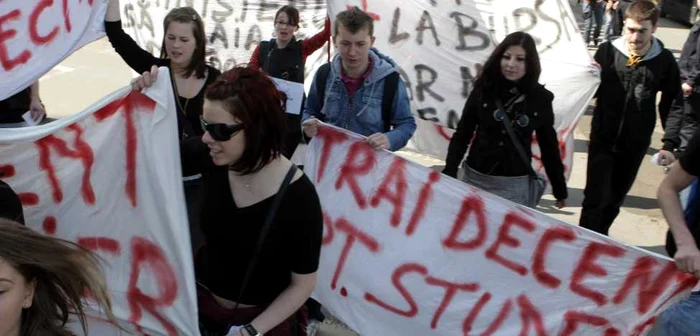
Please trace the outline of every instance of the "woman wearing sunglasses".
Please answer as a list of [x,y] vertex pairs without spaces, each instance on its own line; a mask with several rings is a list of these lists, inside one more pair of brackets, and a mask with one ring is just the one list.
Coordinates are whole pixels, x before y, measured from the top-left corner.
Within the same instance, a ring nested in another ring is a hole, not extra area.
[[554,95],[538,82],[541,70],[540,62],[534,39],[528,33],[516,32],[507,36],[496,48],[486,62],[463,109],[461,119],[449,145],[444,174],[457,177],[458,167],[471,143],[471,148],[463,166],[464,172],[462,179],[470,184],[520,204],[535,207],[539,198],[532,196],[530,177],[535,174],[531,167],[531,147],[532,133],[536,134],[541,153],[541,158],[556,200],[555,207],[563,208],[568,194],[554,123],[552,103]]
[[[302,329],[306,328],[306,312],[299,310],[315,288],[322,233],[322,216],[320,203],[314,185],[306,176],[281,154],[286,128],[284,97],[269,78],[258,70],[246,67],[236,67],[224,73],[207,89],[201,123],[205,132],[200,141],[189,139],[181,143],[183,170],[189,173],[201,172],[203,184],[200,223],[206,244],[195,256],[195,271],[198,283],[198,300],[201,328],[204,335],[222,335],[233,329],[240,335],[249,336],[260,334],[271,336],[305,335]],[[151,85],[157,72],[155,68],[135,81],[134,88],[138,89]]]
[[[275,15],[274,26],[275,38],[268,41],[262,41],[254,51],[247,66],[261,70],[273,77],[285,80],[303,84],[305,73],[305,64],[307,57],[323,46],[330,37],[330,20],[326,18],[323,30],[308,39],[297,40],[294,35],[298,30],[300,23],[299,11],[294,6],[286,5],[280,8]],[[287,158],[291,158],[301,139],[301,115],[287,114],[288,132],[282,152]]]

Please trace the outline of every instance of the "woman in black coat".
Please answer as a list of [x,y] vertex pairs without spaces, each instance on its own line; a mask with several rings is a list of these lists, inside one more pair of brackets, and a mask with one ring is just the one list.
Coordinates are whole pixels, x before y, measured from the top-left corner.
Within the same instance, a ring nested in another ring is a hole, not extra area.
[[[456,178],[458,167],[471,143],[471,149],[464,165],[464,181],[482,189],[520,204],[535,207],[539,200],[530,196],[530,170],[532,133],[536,134],[545,170],[549,178],[558,209],[564,207],[567,196],[567,188],[554,123],[554,115],[552,107],[553,94],[538,83],[541,69],[538,53],[533,39],[528,33],[516,32],[509,35],[501,42],[488,59],[464,107],[460,121],[450,143],[443,173]],[[521,157],[503,123],[505,112],[514,134],[526,153],[527,165]],[[502,110],[497,107],[499,103],[503,106]]]

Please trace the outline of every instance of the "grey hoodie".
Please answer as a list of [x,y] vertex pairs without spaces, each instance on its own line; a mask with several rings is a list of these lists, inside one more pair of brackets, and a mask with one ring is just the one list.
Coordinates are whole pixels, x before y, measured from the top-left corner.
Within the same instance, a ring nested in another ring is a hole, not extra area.
[[[661,53],[664,48],[663,44],[657,39],[653,36],[652,44],[650,50],[646,54],[642,60],[643,61],[647,61],[652,59],[656,57],[661,54]],[[627,43],[627,37],[623,36],[613,41],[613,46],[621,52],[628,58],[631,56]]]

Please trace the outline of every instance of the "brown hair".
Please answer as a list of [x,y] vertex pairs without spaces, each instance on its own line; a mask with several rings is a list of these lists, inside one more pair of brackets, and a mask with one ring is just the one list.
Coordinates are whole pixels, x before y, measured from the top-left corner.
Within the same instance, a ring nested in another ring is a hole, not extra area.
[[284,12],[287,16],[289,21],[287,22],[296,28],[299,25],[300,19],[299,11],[294,7],[289,5],[285,5],[280,8],[276,13],[275,17],[275,21],[276,21],[279,15]]
[[84,248],[72,242],[39,234],[15,222],[0,218],[0,258],[19,272],[26,281],[36,283],[31,307],[24,310],[21,319],[20,336],[43,335],[43,334],[65,336],[74,334],[65,327],[71,313],[77,315],[84,331],[87,336],[87,324],[82,300],[88,291],[91,295],[91,299],[97,302],[111,321],[115,321],[98,257]]
[[166,58],[167,56],[165,45],[165,41],[167,37],[167,31],[170,23],[175,22],[187,24],[189,22],[192,26],[192,31],[196,44],[194,52],[190,61],[185,70],[184,77],[189,77],[194,73],[197,78],[204,78],[206,69],[206,60],[205,56],[206,40],[204,25],[201,17],[196,10],[190,7],[179,7],[171,10],[166,16],[163,21],[164,33],[161,49],[160,58]]
[[624,19],[630,19],[639,22],[650,20],[653,26],[657,25],[660,15],[660,11],[658,7],[654,2],[646,0],[639,0],[630,5],[625,12]]
[[360,9],[356,6],[340,12],[336,15],[334,29],[334,36],[337,36],[339,31],[339,24],[340,24],[351,33],[355,34],[362,29],[367,28],[369,29],[369,36],[373,36],[373,21],[372,17]]
[[259,70],[243,66],[237,66],[225,72],[213,83],[207,88],[206,99],[213,101],[221,101],[228,111],[244,125],[245,147],[239,160],[230,166],[230,169],[240,174],[250,174],[258,171],[280,155],[286,134],[287,126],[285,113],[286,105],[286,96],[278,90],[276,86],[269,77]]

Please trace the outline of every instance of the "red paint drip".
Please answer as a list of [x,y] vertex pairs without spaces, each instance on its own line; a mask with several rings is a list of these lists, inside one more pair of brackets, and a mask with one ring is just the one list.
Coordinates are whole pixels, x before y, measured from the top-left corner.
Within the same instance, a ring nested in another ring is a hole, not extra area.
[[53,235],[56,233],[57,227],[57,223],[56,218],[52,216],[49,216],[44,219],[42,226],[44,232],[49,235]]
[[66,30],[70,33],[72,29],[72,26],[70,20],[70,13],[68,4],[68,0],[63,0],[63,13],[65,26]]
[[447,133],[442,126],[435,124],[435,127],[438,134],[443,138],[448,141],[452,141],[451,140],[452,137],[448,134]]
[[22,205],[25,206],[33,206],[38,205],[39,201],[39,196],[34,193],[29,192],[25,193],[18,193],[18,196]]
[[105,237],[79,237],[77,241],[79,245],[80,245],[92,251],[104,251],[111,254],[115,255],[119,255],[121,251],[120,248],[120,243],[116,240],[111,238]]
[[112,102],[94,114],[94,117],[100,122],[115,115],[121,109],[123,109],[126,123],[125,131],[126,145],[126,163],[127,179],[125,187],[125,191],[131,202],[132,207],[136,207],[137,203],[136,168],[137,164],[137,160],[136,156],[138,147],[138,138],[133,115],[136,108],[141,108],[153,113],[155,106],[155,102],[146,96],[136,91],[133,91],[126,96],[118,100]]
[[16,172],[15,167],[12,165],[0,165],[0,177],[5,178],[10,178],[14,176]]
[[59,156],[81,161],[84,169],[82,178],[81,191],[82,197],[86,204],[90,205],[94,205],[95,201],[95,195],[90,180],[91,172],[94,161],[94,155],[91,147],[82,139],[84,130],[76,124],[72,124],[66,128],[76,134],[73,145],[75,150],[69,149],[67,144],[64,140],[51,135],[39,140],[35,143],[38,148],[39,154],[39,167],[47,173],[52,192],[54,203],[60,203],[63,198],[63,193],[56,174],[55,167],[51,160],[51,147],[55,149]]
[[343,297],[347,297],[348,296],[348,292],[346,288],[344,287],[342,287],[340,293]]

